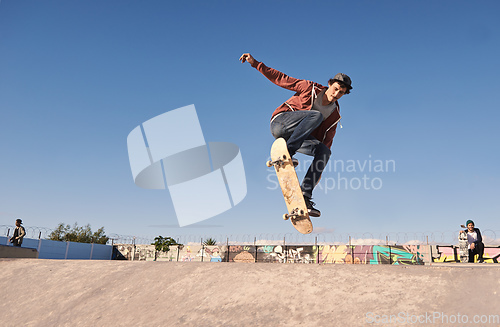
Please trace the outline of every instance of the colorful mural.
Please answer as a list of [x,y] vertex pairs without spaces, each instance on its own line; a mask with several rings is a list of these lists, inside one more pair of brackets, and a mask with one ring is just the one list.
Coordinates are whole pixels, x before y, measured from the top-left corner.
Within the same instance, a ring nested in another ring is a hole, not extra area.
[[257,248],[258,262],[285,263],[303,263],[307,264],[316,262],[317,254],[317,248],[314,246],[283,246],[280,245],[276,246],[261,246]]
[[[114,246],[118,254],[114,257],[129,260],[142,260],[151,261],[155,260],[155,254],[157,261],[206,262],[238,262],[253,263],[257,262],[274,263],[331,264],[339,263],[350,264],[381,264],[404,265],[419,265],[432,262],[460,262],[457,246],[449,245],[444,246],[438,245],[320,245],[269,245],[255,246],[251,245],[207,246],[198,245],[172,246],[168,253],[155,253],[154,246],[150,245],[135,245],[119,244]],[[500,257],[500,247],[485,247],[484,258],[487,263],[499,263]]]
[[257,262],[280,263],[320,263],[324,264],[335,263],[378,264],[423,264],[425,260],[424,257],[427,252],[422,246],[380,246],[376,245],[362,246],[334,245],[306,246],[295,246],[267,245],[265,246],[230,246],[229,259],[230,262]]
[[348,245],[327,245],[323,246],[319,246],[319,263],[336,263],[359,264],[383,264],[406,265],[424,264],[423,253],[419,252],[420,248],[406,248],[403,246],[358,245],[349,246]]
[[228,258],[229,258],[228,262],[245,262],[249,263],[252,262],[256,262],[256,248],[255,246],[243,245],[232,245],[230,246],[229,247],[229,253]]
[[171,251],[178,254],[179,260],[177,261],[190,262],[222,262],[226,260],[225,258],[227,250],[225,246],[217,246],[189,245],[184,246],[174,247]]
[[114,247],[116,254],[114,255],[115,259],[122,260],[154,261],[156,256],[156,261],[176,261],[176,252],[170,251],[167,253],[160,252],[156,252],[153,245],[143,245],[121,244],[115,244]]
[[433,245],[435,246],[431,246],[432,252],[432,261],[435,262],[457,262],[461,261],[459,259],[458,248],[454,246],[447,246]]
[[[446,246],[437,245],[432,247],[432,262],[460,262],[460,254],[457,246],[450,245]],[[485,247],[484,251],[483,258],[486,263],[499,263],[500,255],[500,247]],[[475,258],[475,263],[477,260],[477,254]]]

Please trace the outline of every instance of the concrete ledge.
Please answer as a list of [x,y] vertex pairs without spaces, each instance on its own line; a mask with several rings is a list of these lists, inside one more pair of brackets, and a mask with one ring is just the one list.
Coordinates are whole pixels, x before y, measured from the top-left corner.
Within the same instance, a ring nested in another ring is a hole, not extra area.
[[0,245],[0,258],[38,258],[38,252],[36,249],[30,248],[17,247],[4,245]]

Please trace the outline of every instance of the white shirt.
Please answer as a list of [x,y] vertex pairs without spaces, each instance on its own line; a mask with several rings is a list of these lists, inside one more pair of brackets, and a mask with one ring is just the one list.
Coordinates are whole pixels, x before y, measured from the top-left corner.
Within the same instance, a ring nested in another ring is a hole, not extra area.
[[468,231],[467,234],[468,243],[469,243],[468,247],[470,250],[470,244],[475,242],[476,240],[477,242],[477,232],[472,232]]

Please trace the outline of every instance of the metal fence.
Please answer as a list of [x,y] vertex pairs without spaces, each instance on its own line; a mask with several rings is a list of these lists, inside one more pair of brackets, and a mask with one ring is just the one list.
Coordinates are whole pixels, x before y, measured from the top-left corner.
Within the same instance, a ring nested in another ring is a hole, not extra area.
[[[49,228],[33,226],[24,226],[26,233],[26,238],[39,239],[47,239],[49,235],[53,230]],[[15,226],[5,225],[0,225],[0,236],[12,236],[15,228]]]
[[[407,232],[372,233],[368,232],[338,233],[313,233],[305,235],[298,233],[291,233],[279,234],[265,233],[254,235],[250,234],[210,235],[175,235],[171,237],[181,244],[200,244],[209,239],[216,240],[218,244],[226,244],[230,245],[243,244],[255,245],[278,244],[300,245],[311,244],[340,244],[363,245],[394,245],[398,244],[407,245],[449,245],[458,243],[458,235],[460,230],[454,231]],[[500,246],[500,230],[482,230],[483,243],[487,246]]]
[[[200,244],[209,239],[215,240],[218,244],[231,245],[242,244],[255,245],[278,244],[300,245],[311,244],[340,244],[363,245],[393,245],[397,244],[428,245],[449,245],[458,243],[458,235],[459,229],[452,231],[399,232],[376,233],[366,232],[338,233],[314,233],[306,235],[298,233],[283,233],[275,234],[271,233],[249,234],[216,234],[194,235],[163,235],[171,237],[181,244]],[[149,244],[154,243],[154,236],[126,235],[112,234],[107,235],[109,238],[108,244]],[[26,226],[26,238],[41,239],[47,239],[49,235],[53,230],[48,228],[32,226]],[[500,246],[500,230],[494,230],[486,229],[481,231],[483,239],[483,243],[487,246]],[[7,236],[13,234],[14,226],[0,225],[0,236]]]

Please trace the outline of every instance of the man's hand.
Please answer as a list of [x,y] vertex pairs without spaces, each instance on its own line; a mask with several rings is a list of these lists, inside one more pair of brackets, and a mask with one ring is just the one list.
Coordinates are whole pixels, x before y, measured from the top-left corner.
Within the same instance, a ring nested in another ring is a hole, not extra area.
[[243,53],[239,59],[243,64],[246,61],[248,61],[252,66],[256,60],[254,59],[250,53]]
[[471,243],[470,246],[471,250],[474,250],[475,248],[475,243]]

